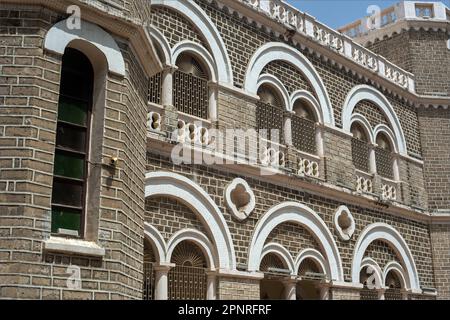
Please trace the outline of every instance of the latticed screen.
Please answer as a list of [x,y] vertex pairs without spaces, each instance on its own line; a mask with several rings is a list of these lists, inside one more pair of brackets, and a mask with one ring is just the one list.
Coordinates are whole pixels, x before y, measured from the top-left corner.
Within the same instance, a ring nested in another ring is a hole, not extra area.
[[360,299],[363,300],[379,300],[379,296],[377,291],[373,289],[369,289],[366,287],[360,291]]
[[292,120],[292,137],[294,146],[299,150],[305,152],[312,154],[316,154],[317,150],[315,136],[315,122],[312,121],[305,118],[293,115]]
[[205,268],[192,267],[188,266],[176,266],[170,270],[168,275],[169,287],[168,294],[169,300],[206,300],[207,278]]
[[157,104],[161,104],[162,83],[162,73],[158,73],[150,78],[149,85],[149,91],[148,98],[150,102]]
[[283,123],[282,108],[278,107],[268,104],[261,102],[257,103],[257,130],[267,130],[267,139],[272,141],[276,138],[272,135],[271,130],[275,129],[278,130],[279,138],[278,136],[279,141],[273,141],[283,143]]
[[403,300],[403,296],[401,290],[402,289],[394,288],[390,288],[385,291],[385,300]]
[[357,169],[365,172],[369,172],[369,147],[366,141],[361,140],[353,137],[352,142],[352,157],[353,163]]
[[378,174],[386,178],[392,179],[393,177],[393,172],[392,155],[390,150],[388,150],[377,147],[375,151],[376,153],[376,160],[377,170]]
[[174,93],[174,104],[178,111],[204,119],[207,119],[208,115],[208,82],[207,80],[185,72],[178,70],[174,73],[174,83],[173,87]]
[[144,279],[143,296],[143,300],[154,300],[155,280],[154,264],[150,262],[144,262]]

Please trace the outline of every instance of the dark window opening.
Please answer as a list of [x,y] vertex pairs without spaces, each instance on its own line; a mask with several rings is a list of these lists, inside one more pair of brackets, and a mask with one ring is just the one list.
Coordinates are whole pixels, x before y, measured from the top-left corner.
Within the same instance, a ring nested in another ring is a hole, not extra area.
[[52,203],[52,217],[51,232],[54,234],[77,237],[83,237],[83,229],[86,207],[86,184],[88,172],[89,142],[94,76],[93,68],[88,58],[77,49],[67,48],[62,59],[62,66],[57,128],[54,167],[54,173]]

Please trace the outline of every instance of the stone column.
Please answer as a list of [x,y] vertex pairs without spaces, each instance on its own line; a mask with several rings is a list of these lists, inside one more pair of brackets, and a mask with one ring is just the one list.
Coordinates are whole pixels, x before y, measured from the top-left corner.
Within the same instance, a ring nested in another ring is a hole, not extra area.
[[291,111],[285,111],[283,114],[283,126],[284,134],[283,136],[284,140],[284,144],[287,146],[293,146],[292,133],[292,115],[295,113]]
[[324,156],[323,132],[323,128],[322,124],[318,123],[316,125],[316,139],[317,155],[322,159]]
[[216,272],[212,271],[208,271],[210,272],[207,272],[207,300],[216,300],[217,298],[217,277]]
[[176,66],[168,66],[163,70],[162,77],[162,83],[161,100],[161,104],[164,106],[170,105],[171,107],[173,104],[173,73],[177,70]]
[[369,173],[372,174],[376,174],[377,172],[376,157],[375,150],[375,146],[373,145],[369,145]]
[[218,119],[217,107],[218,91],[218,87],[217,83],[211,82],[208,83],[208,87],[209,93],[208,91],[209,96],[208,105],[208,119],[213,123],[217,121]]
[[154,267],[155,275],[155,300],[167,300],[168,298],[168,274],[170,270],[175,265],[171,264],[162,264],[164,265],[159,265]]
[[381,300],[385,300],[385,294],[384,296],[386,289],[384,288],[380,288],[382,289],[377,289],[378,295],[378,299]]
[[320,300],[330,300],[330,287],[328,283],[324,283],[319,285],[320,293]]
[[284,285],[285,299],[288,300],[296,300],[296,290],[297,282],[296,278],[291,278],[287,280],[286,279],[283,283]]

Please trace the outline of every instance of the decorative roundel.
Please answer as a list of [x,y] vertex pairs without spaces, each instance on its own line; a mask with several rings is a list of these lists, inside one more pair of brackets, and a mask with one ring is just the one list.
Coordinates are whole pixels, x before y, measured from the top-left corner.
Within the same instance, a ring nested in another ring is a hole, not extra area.
[[240,178],[235,178],[232,182],[225,190],[225,199],[227,206],[234,218],[240,221],[246,220],[255,208],[255,197],[253,192],[246,181]]
[[334,216],[334,224],[339,236],[341,240],[349,241],[353,235],[355,230],[355,221],[349,209],[345,206],[339,207]]

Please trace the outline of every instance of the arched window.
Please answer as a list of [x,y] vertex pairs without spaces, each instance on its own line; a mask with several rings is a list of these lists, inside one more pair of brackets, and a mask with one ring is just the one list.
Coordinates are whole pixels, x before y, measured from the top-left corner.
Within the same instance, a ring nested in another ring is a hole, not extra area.
[[399,276],[398,275],[395,271],[391,270],[386,276],[385,283],[385,285],[387,288],[385,292],[385,300],[403,300],[402,287],[402,283]]
[[193,116],[204,119],[208,119],[208,111],[209,95],[208,82],[209,78],[206,69],[201,62],[189,54],[185,53],[181,53],[177,59],[176,64],[178,68],[173,77],[173,98],[174,104],[178,111]]
[[283,281],[290,273],[285,264],[279,256],[273,253],[267,253],[262,260],[260,266],[260,271],[264,273],[264,278],[260,284],[260,296],[261,300],[285,299],[285,287]]
[[[279,93],[273,87],[268,84],[262,84],[258,90],[258,95],[261,99],[257,104],[257,109],[256,113],[257,119],[257,128],[261,134],[263,130],[267,130],[267,139],[280,143],[283,141],[283,112],[286,108],[283,104],[283,100]],[[275,136],[273,130],[278,130],[278,137]]]
[[351,125],[351,132],[353,136],[352,141],[352,160],[355,167],[359,170],[363,171],[367,173],[369,172],[369,157],[370,155],[369,140],[365,131],[363,127],[358,123],[356,122]]
[[297,288],[296,292],[297,296],[297,300],[320,300],[321,296],[321,290],[320,285],[321,281],[325,280],[325,275],[318,264],[314,260],[310,258],[305,258],[301,263],[298,272],[298,276],[302,279],[297,284]]
[[382,132],[377,135],[376,142],[377,146],[375,149],[377,171],[379,175],[385,178],[392,179],[394,178],[393,163],[393,158],[392,154],[393,150],[391,142],[389,138]]
[[207,277],[206,272],[207,264],[206,259],[201,249],[195,243],[188,241],[183,241],[177,245],[172,254],[171,262],[175,264],[175,267],[170,270],[168,275],[169,287],[168,294],[169,300],[206,300],[207,288]]
[[88,58],[81,52],[75,49],[67,48],[62,59],[62,65],[55,152],[52,204],[52,219],[51,230],[53,234],[76,237],[83,237],[87,203],[87,185],[91,121],[93,98],[94,76],[93,66]]
[[294,104],[293,107],[294,114],[292,118],[292,142],[297,149],[307,153],[314,154],[317,152],[316,139],[316,124],[317,120],[313,111],[310,105],[305,101],[301,99],[297,99]]
[[154,297],[155,289],[155,272],[154,268],[156,260],[153,249],[146,239],[144,242],[144,272],[143,295],[143,300],[154,300],[155,296]]

